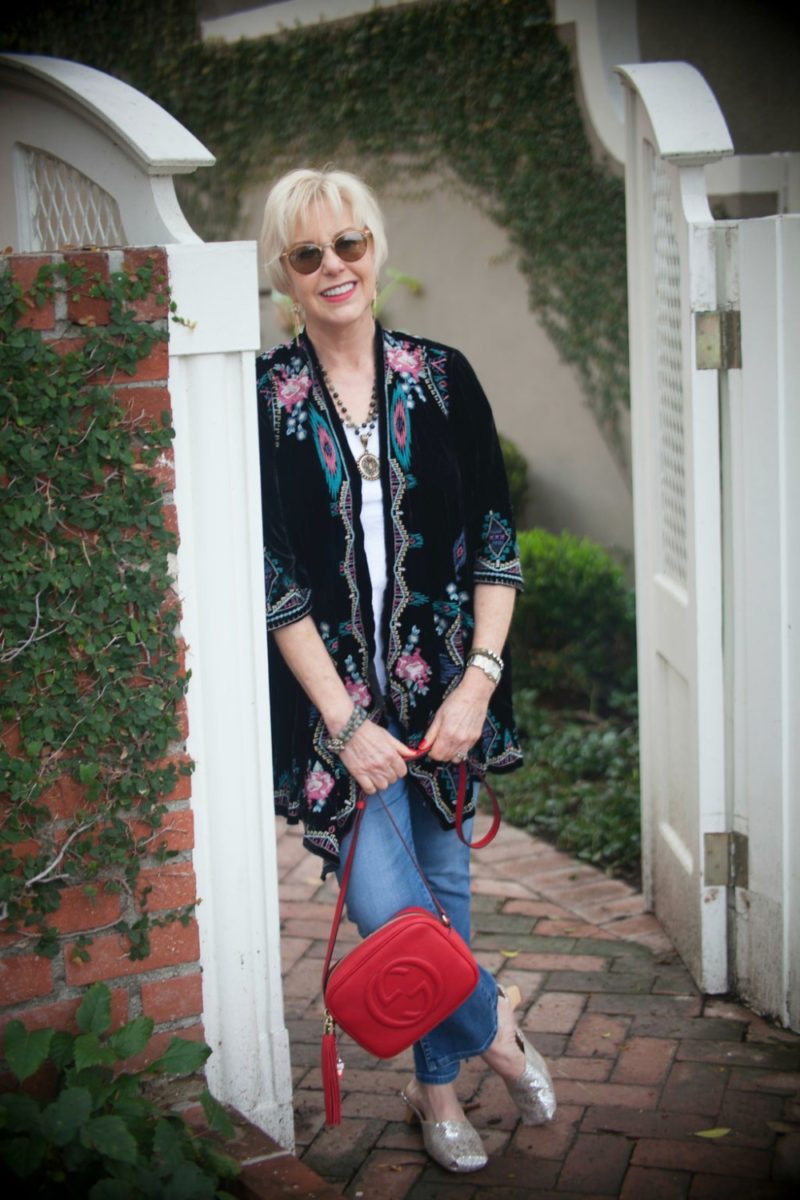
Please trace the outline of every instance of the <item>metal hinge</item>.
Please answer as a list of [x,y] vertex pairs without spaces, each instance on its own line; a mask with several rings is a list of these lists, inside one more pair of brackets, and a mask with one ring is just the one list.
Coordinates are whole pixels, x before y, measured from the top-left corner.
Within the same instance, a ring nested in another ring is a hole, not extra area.
[[746,835],[736,832],[706,833],[704,837],[704,882],[705,886],[748,887],[748,839]]
[[741,350],[741,313],[737,310],[715,310],[695,312],[696,364],[698,370],[713,369],[722,370],[741,368],[742,363]]

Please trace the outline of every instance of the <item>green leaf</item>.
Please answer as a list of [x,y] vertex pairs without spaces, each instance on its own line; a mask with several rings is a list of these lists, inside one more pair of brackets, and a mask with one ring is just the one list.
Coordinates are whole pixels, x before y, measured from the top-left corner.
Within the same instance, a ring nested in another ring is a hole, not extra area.
[[71,1087],[62,1091],[54,1102],[44,1109],[41,1118],[41,1127],[43,1135],[56,1146],[64,1146],[74,1138],[85,1121],[89,1118],[91,1110],[91,1096],[87,1089],[80,1087]]
[[167,1166],[170,1171],[174,1170],[192,1154],[187,1155],[187,1141],[185,1129],[177,1127],[175,1122],[166,1118],[162,1118],[158,1120],[153,1138],[153,1154]]
[[731,1132],[731,1128],[727,1127],[715,1127],[700,1131],[694,1131],[694,1136],[710,1139],[718,1139],[723,1137]]
[[154,1023],[151,1017],[140,1016],[131,1021],[109,1038],[109,1045],[119,1059],[125,1059],[140,1053],[145,1049],[153,1030]]
[[115,1179],[104,1179],[94,1184],[88,1194],[88,1200],[130,1200],[131,1192],[131,1186],[129,1182]]
[[73,1062],[75,1036],[66,1031],[55,1031],[51,1043],[49,1053],[52,1061],[58,1069],[62,1071]]
[[100,1065],[112,1065],[115,1061],[115,1055],[108,1047],[103,1046],[95,1033],[87,1033],[78,1036],[74,1043],[74,1058],[76,1070],[80,1072],[88,1068]]
[[174,1036],[163,1055],[150,1066],[149,1070],[156,1070],[175,1075],[182,1075],[189,1074],[200,1069],[211,1053],[210,1047],[201,1042],[194,1042]]
[[36,1134],[40,1132],[40,1110],[35,1100],[30,1096],[24,1093],[8,1093],[0,1096],[0,1128],[13,1132]]
[[103,983],[96,983],[87,992],[76,1013],[76,1018],[79,1028],[86,1033],[101,1034],[107,1031],[111,1024],[111,996],[109,988]]
[[124,1123],[118,1116],[105,1115],[91,1119],[85,1123],[81,1132],[81,1141],[85,1146],[95,1149],[102,1155],[113,1160],[132,1164],[136,1162],[139,1156],[139,1152],[136,1142]]
[[215,1182],[193,1162],[185,1162],[178,1167],[172,1178],[163,1190],[163,1200],[214,1200],[215,1190]]
[[17,1080],[21,1082],[33,1075],[47,1058],[53,1031],[49,1029],[28,1032],[20,1020],[12,1020],[5,1029],[5,1054],[8,1065]]
[[232,1138],[235,1133],[235,1128],[231,1119],[225,1108],[206,1090],[201,1093],[200,1099],[206,1118],[209,1129],[227,1138]]
[[42,1163],[46,1152],[46,1144],[42,1138],[19,1137],[0,1143],[0,1155],[11,1171],[21,1178],[27,1178],[35,1173]]

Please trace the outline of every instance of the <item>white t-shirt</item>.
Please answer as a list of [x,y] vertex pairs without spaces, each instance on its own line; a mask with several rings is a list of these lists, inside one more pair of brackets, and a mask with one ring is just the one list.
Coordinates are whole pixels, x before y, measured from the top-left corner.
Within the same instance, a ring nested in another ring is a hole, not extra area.
[[[362,501],[360,516],[372,594],[372,604],[375,632],[375,656],[374,665],[381,692],[385,691],[387,680],[384,660],[385,656],[382,635],[382,614],[387,581],[383,502],[383,491],[380,478],[373,480],[361,479]],[[359,433],[347,426],[343,427],[356,462],[365,451]],[[373,428],[366,449],[378,458],[379,452],[378,429]]]

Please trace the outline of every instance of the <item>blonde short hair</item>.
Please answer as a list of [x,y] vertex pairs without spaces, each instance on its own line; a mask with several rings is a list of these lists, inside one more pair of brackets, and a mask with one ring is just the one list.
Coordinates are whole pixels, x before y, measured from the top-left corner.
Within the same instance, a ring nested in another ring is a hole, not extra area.
[[291,242],[298,222],[302,222],[314,205],[327,202],[337,212],[349,204],[355,228],[370,228],[373,238],[376,277],[386,259],[388,250],[382,214],[372,190],[359,178],[349,172],[327,167],[321,170],[301,168],[291,171],[276,182],[267,197],[259,243],[269,285],[282,292],[290,291],[288,276],[280,256]]

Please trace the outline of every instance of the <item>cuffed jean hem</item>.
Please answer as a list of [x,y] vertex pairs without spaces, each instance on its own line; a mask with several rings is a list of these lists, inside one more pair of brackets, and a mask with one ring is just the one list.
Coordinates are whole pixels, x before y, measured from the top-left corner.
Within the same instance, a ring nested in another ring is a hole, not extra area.
[[[463,1005],[435,1030],[421,1038],[413,1047],[416,1079],[425,1084],[445,1084],[453,1082],[458,1076],[461,1062],[484,1054],[494,1042],[497,1032],[497,985],[492,975],[484,968],[479,967],[480,977],[473,992]],[[462,1047],[447,1054],[436,1056],[434,1045],[450,1021],[457,1022],[463,1009],[471,1008],[470,1024],[475,1026],[478,1006],[484,1008],[488,1031],[480,1043]]]

